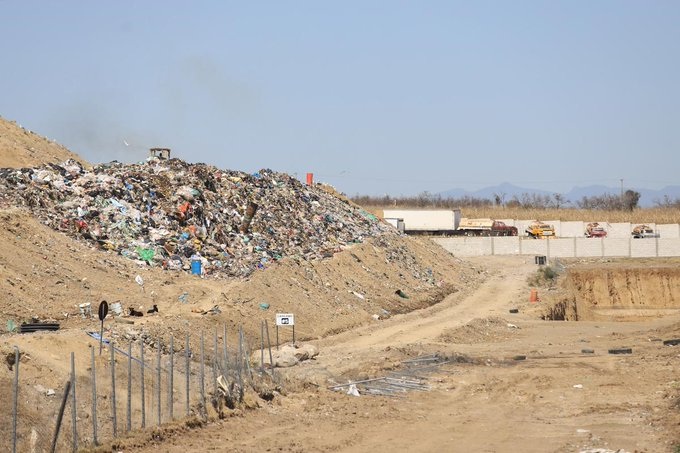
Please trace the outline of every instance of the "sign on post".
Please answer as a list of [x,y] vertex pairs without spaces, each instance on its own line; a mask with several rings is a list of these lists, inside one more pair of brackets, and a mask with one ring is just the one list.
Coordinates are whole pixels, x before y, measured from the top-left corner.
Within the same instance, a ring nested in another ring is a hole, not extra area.
[[290,313],[276,313],[276,326],[277,350],[279,347],[279,326],[292,326],[293,332],[293,345],[295,345],[295,329],[294,314]]

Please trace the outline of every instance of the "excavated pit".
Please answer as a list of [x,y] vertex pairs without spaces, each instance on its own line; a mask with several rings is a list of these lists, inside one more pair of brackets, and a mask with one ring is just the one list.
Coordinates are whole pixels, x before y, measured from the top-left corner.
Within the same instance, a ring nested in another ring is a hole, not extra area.
[[635,321],[661,317],[680,313],[680,262],[671,261],[666,263],[614,263],[602,266],[592,265],[569,268],[563,278],[561,285],[563,290],[561,299],[552,305],[542,317],[547,320],[588,321]]

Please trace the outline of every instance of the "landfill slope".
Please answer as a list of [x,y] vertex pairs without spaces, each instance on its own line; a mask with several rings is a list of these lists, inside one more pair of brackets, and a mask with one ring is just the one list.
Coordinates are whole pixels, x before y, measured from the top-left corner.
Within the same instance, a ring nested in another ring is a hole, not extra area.
[[[74,161],[18,170],[2,169],[0,175],[0,198],[6,206],[25,207],[52,228],[104,250],[112,250],[126,257],[171,270],[186,271],[217,277],[248,277],[252,272],[270,267],[285,256],[307,260],[327,258],[355,243],[363,242],[366,238],[396,234],[391,228],[360,208],[316,187],[304,185],[288,175],[264,169],[254,174],[219,169],[205,164],[189,164],[177,159],[165,160],[150,158],[142,164],[123,165],[117,162],[95,166],[90,172]],[[200,261],[201,266],[192,268],[193,261]]]
[[0,167],[17,168],[38,166],[49,162],[58,163],[72,158],[87,166],[87,162],[63,146],[19,125],[15,122],[0,117]]

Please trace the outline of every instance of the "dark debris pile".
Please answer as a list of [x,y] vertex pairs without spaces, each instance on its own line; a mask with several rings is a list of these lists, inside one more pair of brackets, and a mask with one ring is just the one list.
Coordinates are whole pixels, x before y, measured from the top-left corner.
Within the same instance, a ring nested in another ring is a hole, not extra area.
[[257,269],[263,269],[285,256],[313,260],[331,256],[350,244],[391,231],[390,227],[380,222],[372,215],[317,187],[304,185],[289,175],[266,170],[253,174],[224,170],[204,164],[189,164],[177,159],[164,160],[149,158],[145,163],[127,165],[116,162],[96,166],[90,172],[74,161],[22,169],[0,169],[0,199],[7,205],[27,207],[48,226],[76,238],[86,240],[96,246],[148,264],[178,270],[190,270],[191,259],[200,259],[203,275],[246,277]]

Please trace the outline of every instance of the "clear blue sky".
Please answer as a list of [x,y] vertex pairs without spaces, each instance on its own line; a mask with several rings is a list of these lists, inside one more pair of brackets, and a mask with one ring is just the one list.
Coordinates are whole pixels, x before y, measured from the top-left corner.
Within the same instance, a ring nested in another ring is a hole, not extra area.
[[265,1],[62,1],[0,0],[1,79],[0,115],[58,141],[92,162],[143,160],[150,146],[168,146],[177,158],[251,172],[265,167],[303,177],[308,171],[348,194],[413,194],[459,188],[474,190],[505,181],[531,188],[565,192],[575,185],[602,184],[618,188],[621,177],[629,187],[658,188],[680,182],[680,1]]

